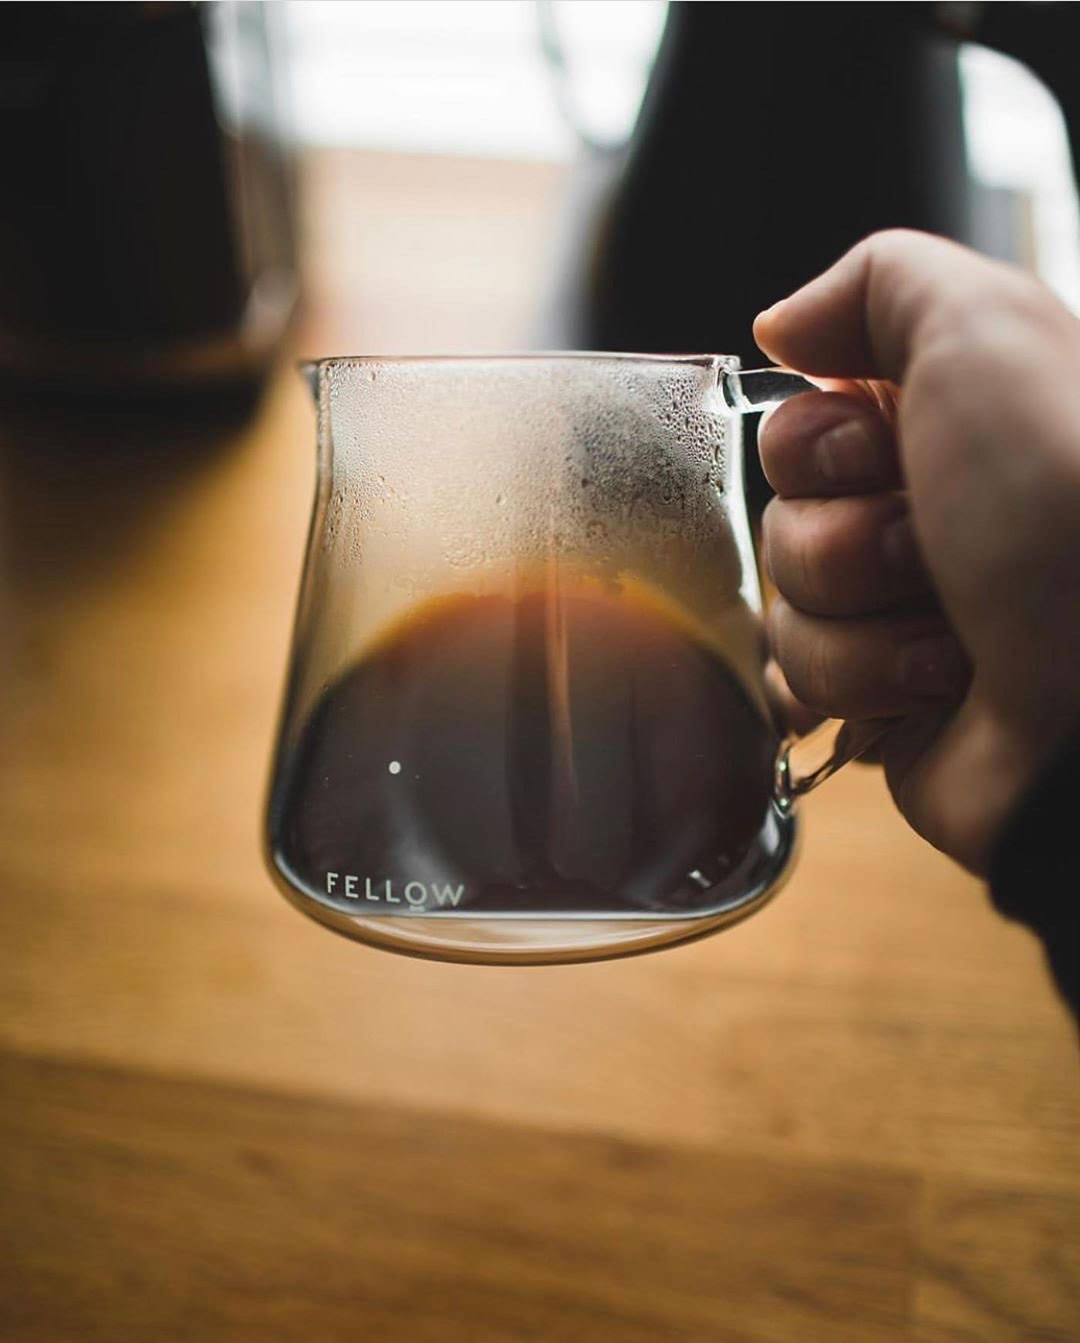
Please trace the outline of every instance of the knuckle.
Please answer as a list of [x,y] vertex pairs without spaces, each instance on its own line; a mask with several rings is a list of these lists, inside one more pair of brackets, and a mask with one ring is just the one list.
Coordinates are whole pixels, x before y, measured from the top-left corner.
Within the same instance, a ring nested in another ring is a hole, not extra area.
[[[1043,281],[1033,274],[1012,267],[1000,266],[995,268],[1000,282],[995,288],[992,300],[1003,315],[1008,313],[1014,320],[1042,325],[1056,317],[1061,307],[1060,303]],[[983,329],[988,324],[982,322]]]
[[792,692],[802,703],[815,710],[825,711],[831,702],[835,673],[829,640],[826,632],[818,627],[818,622],[802,616],[784,603],[775,604],[771,625],[773,647],[777,662]]
[[776,569],[776,554],[778,545],[782,545],[782,539],[778,539],[777,532],[782,526],[783,502],[774,496],[765,507],[762,517],[762,557],[767,574],[774,584],[780,587]]
[[912,246],[924,243],[929,236],[917,230],[903,227],[892,227],[873,231],[863,239],[862,245],[878,254],[882,258],[894,257],[899,253],[906,254]]
[[817,629],[808,630],[806,665],[806,695],[802,697],[809,706],[823,713],[831,712],[835,703],[835,664],[831,642],[823,630]]
[[905,228],[889,228],[873,232],[865,237],[857,247],[863,249],[865,260],[877,271],[890,274],[905,273],[911,268],[913,257],[925,252],[926,247],[934,248],[949,245],[941,240],[921,231]]
[[911,240],[920,236],[916,231],[902,228],[885,228],[873,231],[861,238],[852,250],[858,253],[872,256],[876,259],[883,259],[901,249],[910,246]]
[[844,577],[843,557],[838,554],[830,514],[831,501],[805,500],[795,504],[772,501],[767,508],[763,522],[763,533],[766,567],[778,590],[796,607],[819,613],[827,612],[835,606]]
[[918,365],[919,381],[937,395],[953,400],[963,392],[967,378],[1004,376],[1015,367],[1018,351],[1022,351],[1038,339],[1054,338],[1064,311],[1052,293],[1038,278],[996,263],[986,263],[988,270],[975,303],[966,295],[954,294],[942,299],[927,323],[925,357]]
[[817,609],[827,603],[830,591],[830,561],[827,529],[824,523],[824,507],[812,505],[802,511],[789,543],[794,573],[803,604]]

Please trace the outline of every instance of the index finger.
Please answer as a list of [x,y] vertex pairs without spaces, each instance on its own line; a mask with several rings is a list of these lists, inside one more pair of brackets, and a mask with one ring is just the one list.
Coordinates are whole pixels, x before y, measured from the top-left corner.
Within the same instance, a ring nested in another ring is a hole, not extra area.
[[956,243],[915,231],[894,230],[871,235],[855,246],[834,265],[787,298],[758,315],[753,328],[755,340],[770,358],[811,375],[856,378],[886,378],[901,383],[911,358],[927,330],[942,314],[968,308],[991,288],[1016,284],[1015,272]]

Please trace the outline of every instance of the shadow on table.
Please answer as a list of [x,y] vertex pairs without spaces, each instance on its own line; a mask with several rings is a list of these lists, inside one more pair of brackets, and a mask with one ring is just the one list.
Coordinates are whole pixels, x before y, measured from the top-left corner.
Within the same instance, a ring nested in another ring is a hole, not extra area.
[[0,567],[7,582],[27,591],[79,586],[97,579],[137,553],[140,538],[159,521],[170,500],[185,491],[243,439],[261,400],[261,392],[250,389],[212,397],[130,399],[121,405],[111,401],[40,394],[32,398],[0,386]]

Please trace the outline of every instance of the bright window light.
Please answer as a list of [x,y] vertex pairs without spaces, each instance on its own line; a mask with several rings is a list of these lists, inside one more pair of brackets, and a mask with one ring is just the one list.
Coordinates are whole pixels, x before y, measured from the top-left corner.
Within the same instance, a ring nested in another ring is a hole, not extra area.
[[1066,130],[1059,106],[1047,88],[1023,65],[983,46],[965,45],[961,51],[965,128],[970,168],[975,177],[988,186],[1006,188],[1025,194],[1030,201],[1034,266],[1042,277],[1074,310],[1080,312],[1080,221]]
[[[292,85],[292,119],[297,137],[305,143],[437,153],[566,161],[574,155],[579,141],[560,108],[560,80],[542,50],[540,9],[534,0],[290,0],[284,7]],[[633,124],[667,10],[662,0],[554,0],[547,7],[564,56],[573,105],[586,130],[604,140],[626,138]]]

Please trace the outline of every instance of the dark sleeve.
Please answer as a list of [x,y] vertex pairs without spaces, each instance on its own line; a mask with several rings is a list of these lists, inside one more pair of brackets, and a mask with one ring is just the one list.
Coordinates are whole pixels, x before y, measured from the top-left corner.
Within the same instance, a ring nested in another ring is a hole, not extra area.
[[1015,808],[995,847],[989,872],[992,902],[1000,913],[1031,928],[1043,944],[1055,983],[1076,1014],[1080,1009],[1080,957],[1077,910],[1080,899],[1080,737],[1079,733],[1043,772]]

